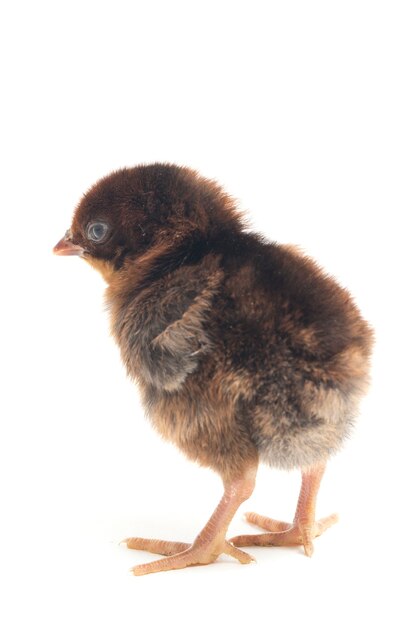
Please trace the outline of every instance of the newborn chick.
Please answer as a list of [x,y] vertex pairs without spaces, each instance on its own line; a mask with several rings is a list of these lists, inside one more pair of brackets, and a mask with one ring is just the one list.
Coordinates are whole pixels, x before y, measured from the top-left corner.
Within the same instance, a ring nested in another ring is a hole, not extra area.
[[[223,552],[246,564],[253,559],[239,547],[303,545],[308,557],[313,553],[313,540],[337,520],[335,515],[315,521],[315,501],[327,459],[337,451],[351,430],[360,400],[367,388],[372,333],[347,292],[313,262],[289,246],[274,244],[247,230],[232,201],[217,184],[188,169],[172,165],[156,164],[118,170],[96,183],[83,198],[75,212],[71,228],[53,249],[57,255],[79,255],[102,274],[108,284],[106,298],[111,318],[111,328],[129,374],[138,385],[148,417],[161,436],[175,443],[189,458],[218,472],[224,483],[224,495],[210,519],[192,544],[137,538],[126,539],[127,546],[166,556],[161,559],[133,568],[136,575],[213,562]],[[302,471],[302,485],[293,523],[284,523],[249,512],[247,520],[267,531],[263,534],[238,536],[227,542],[225,533],[237,509],[253,492],[258,461],[286,470],[298,468]]]

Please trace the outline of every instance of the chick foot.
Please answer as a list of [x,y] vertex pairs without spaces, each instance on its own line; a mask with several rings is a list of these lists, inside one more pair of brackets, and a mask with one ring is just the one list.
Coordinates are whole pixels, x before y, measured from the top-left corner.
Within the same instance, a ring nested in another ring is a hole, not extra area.
[[137,576],[175,569],[180,569],[188,566],[197,565],[205,565],[214,562],[220,554],[224,553],[235,558],[242,564],[248,564],[254,560],[250,555],[234,546],[225,539],[222,545],[200,543],[197,539],[194,544],[138,538],[129,538],[124,541],[128,548],[139,550],[145,550],[149,552],[163,555],[167,557],[150,563],[136,566],[131,571]]
[[338,517],[334,514],[313,522],[299,520],[295,520],[292,524],[275,520],[253,513],[247,513],[246,516],[247,521],[271,532],[255,535],[242,535],[232,538],[230,541],[233,545],[241,547],[248,546],[292,546],[303,545],[306,556],[312,556],[314,550],[313,539],[319,536],[328,528],[338,521]]
[[302,474],[302,483],[295,516],[292,524],[279,521],[253,513],[247,513],[246,520],[270,532],[258,535],[242,535],[235,537],[230,540],[235,546],[288,546],[303,545],[306,556],[311,557],[314,550],[313,539],[320,535],[328,528],[338,521],[338,517],[334,514],[317,521],[315,519],[315,510],[317,494],[325,468],[324,464],[307,469]]
[[132,568],[132,572],[137,576],[164,571],[184,568],[188,566],[199,565],[205,565],[213,562],[223,553],[236,558],[240,563],[247,564],[254,560],[251,556],[236,547],[226,540],[225,536],[229,525],[239,505],[250,496],[255,484],[256,467],[251,466],[238,479],[225,483],[225,491],[223,497],[210,519],[192,544],[152,539],[136,538],[129,538],[124,540],[128,548],[143,550],[162,555],[166,557],[149,563],[142,564]]

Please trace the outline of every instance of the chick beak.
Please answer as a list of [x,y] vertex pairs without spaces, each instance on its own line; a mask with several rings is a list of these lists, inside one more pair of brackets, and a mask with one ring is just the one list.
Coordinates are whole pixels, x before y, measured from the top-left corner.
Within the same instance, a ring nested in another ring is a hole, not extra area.
[[53,253],[57,255],[66,256],[74,255],[83,256],[84,250],[81,246],[74,244],[71,240],[71,236],[69,231],[67,231],[63,238],[57,243],[53,249]]

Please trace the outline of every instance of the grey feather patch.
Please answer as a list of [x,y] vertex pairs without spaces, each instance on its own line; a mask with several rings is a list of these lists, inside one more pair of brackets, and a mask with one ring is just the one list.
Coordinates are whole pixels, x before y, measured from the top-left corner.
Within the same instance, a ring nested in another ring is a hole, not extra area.
[[196,370],[203,355],[211,349],[210,333],[206,323],[213,299],[224,274],[213,262],[211,267],[192,267],[186,274],[172,275],[158,285],[153,285],[152,294],[148,293],[144,297],[140,294],[119,316],[115,332],[120,338],[122,354],[130,375],[140,381],[166,391],[174,391],[180,387],[189,374]]

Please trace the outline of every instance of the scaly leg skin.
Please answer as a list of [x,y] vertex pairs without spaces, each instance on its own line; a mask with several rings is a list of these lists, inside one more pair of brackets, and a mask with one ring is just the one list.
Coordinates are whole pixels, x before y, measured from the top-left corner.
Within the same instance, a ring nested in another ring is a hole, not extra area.
[[256,467],[251,466],[239,479],[225,483],[225,491],[222,499],[206,525],[192,544],[151,539],[131,538],[124,540],[128,548],[143,550],[163,555],[165,558],[131,568],[133,573],[137,576],[164,571],[183,568],[194,565],[204,565],[215,561],[221,553],[225,553],[245,564],[254,561],[252,557],[228,542],[225,538],[228,527],[236,511],[243,501],[250,497],[255,485]]
[[315,511],[317,494],[325,468],[324,464],[307,469],[302,474],[302,483],[293,524],[274,520],[254,513],[246,514],[246,520],[270,532],[257,535],[242,535],[235,537],[230,540],[233,545],[241,547],[246,546],[288,546],[303,545],[306,556],[311,557],[314,551],[313,539],[321,534],[338,520],[338,516],[334,514],[315,522]]

